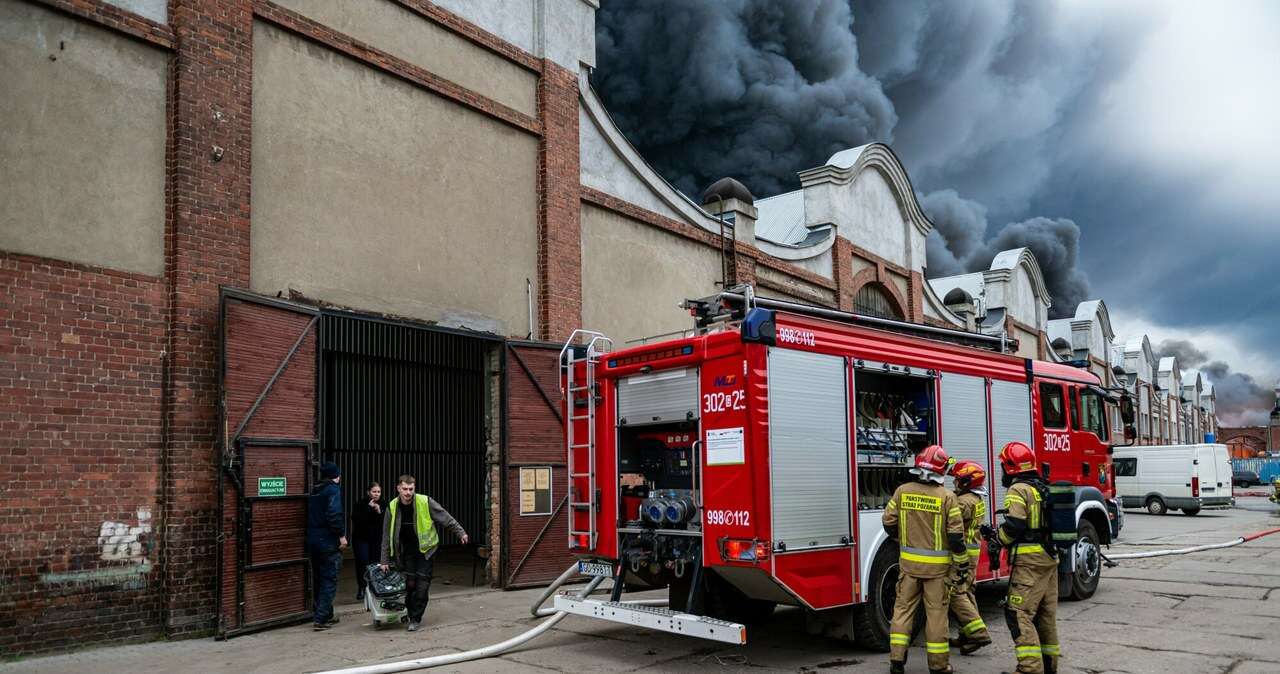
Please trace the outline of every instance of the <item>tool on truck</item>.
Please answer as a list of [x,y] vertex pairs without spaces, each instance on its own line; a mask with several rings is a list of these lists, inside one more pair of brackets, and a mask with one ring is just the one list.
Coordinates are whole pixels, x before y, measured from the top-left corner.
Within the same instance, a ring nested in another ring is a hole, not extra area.
[[[562,350],[562,384],[570,495],[569,545],[583,574],[615,578],[614,593],[608,600],[560,595],[555,608],[580,615],[732,643],[745,643],[747,624],[765,620],[779,603],[803,607],[811,631],[852,639],[886,650],[898,571],[898,544],[886,536],[879,519],[894,490],[907,480],[917,451],[941,443],[957,459],[974,461],[992,475],[995,454],[1009,441],[1026,442],[1052,471],[1058,517],[1070,517],[1071,538],[1062,555],[1061,595],[1084,599],[1095,592],[1102,568],[1100,547],[1115,539],[1122,524],[1111,465],[1108,414],[1114,406],[1123,416],[1126,438],[1133,437],[1132,402],[1125,391],[1108,390],[1087,370],[1013,356],[1009,339],[755,297],[749,285],[684,303],[696,321],[694,335],[615,351],[606,335],[578,330]],[[667,609],[620,602],[622,590],[667,589]],[[978,583],[1009,576],[1008,560],[976,563]],[[1006,490],[997,485],[985,497],[991,525]]]

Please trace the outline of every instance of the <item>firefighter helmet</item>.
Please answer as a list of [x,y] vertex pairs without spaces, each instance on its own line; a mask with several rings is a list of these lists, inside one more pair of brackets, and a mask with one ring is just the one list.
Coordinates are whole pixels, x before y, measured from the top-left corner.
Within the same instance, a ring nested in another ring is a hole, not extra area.
[[972,461],[964,460],[956,463],[951,471],[951,475],[955,478],[956,486],[963,490],[970,491],[980,489],[985,485],[986,474],[981,465]]
[[915,458],[915,471],[922,477],[940,484],[954,462],[940,445],[930,445],[919,452]]
[[1031,448],[1024,443],[1015,441],[1007,444],[1001,451],[999,457],[1004,472],[1013,475],[1036,471],[1035,455]]

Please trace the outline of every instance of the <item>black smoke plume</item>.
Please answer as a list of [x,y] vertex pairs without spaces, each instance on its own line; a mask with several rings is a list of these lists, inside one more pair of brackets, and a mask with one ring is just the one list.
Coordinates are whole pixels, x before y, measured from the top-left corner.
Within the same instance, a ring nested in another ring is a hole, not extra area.
[[[1053,32],[1053,12],[1041,3],[931,3],[908,0],[870,2],[842,0],[615,0],[603,3],[597,17],[597,67],[591,81],[621,129],[663,176],[687,194],[695,195],[716,179],[730,175],[743,181],[758,197],[797,188],[796,171],[819,165],[836,151],[875,141],[893,142],[918,184],[936,189],[921,200],[938,229],[927,243],[928,275],[934,277],[984,269],[999,250],[1026,245],[1036,254],[1053,298],[1052,317],[1070,315],[1090,289],[1077,264],[1080,230],[1070,219],[1033,218],[1011,223],[988,237],[988,203],[1023,205],[1048,179],[1051,131],[1097,69],[1079,48],[1087,39],[1074,34],[1069,43]],[[960,198],[960,192],[977,194],[982,201]]]
[[897,120],[892,104],[877,81],[860,70],[850,8],[846,0],[779,2],[775,0],[739,0],[717,1],[655,0],[647,2],[605,2],[597,15],[598,66],[591,80],[621,129],[659,171],[680,190],[695,195],[717,178],[736,175],[757,195],[771,195],[795,187],[797,170],[819,164],[836,151],[874,140],[889,140]]
[[1181,369],[1199,368],[1203,378],[1213,383],[1216,395],[1219,423],[1224,426],[1265,425],[1269,419],[1269,413],[1275,401],[1274,391],[1258,383],[1251,375],[1235,371],[1223,361],[1210,361],[1209,355],[1187,340],[1170,339],[1160,342],[1154,351],[1161,356],[1175,356]]

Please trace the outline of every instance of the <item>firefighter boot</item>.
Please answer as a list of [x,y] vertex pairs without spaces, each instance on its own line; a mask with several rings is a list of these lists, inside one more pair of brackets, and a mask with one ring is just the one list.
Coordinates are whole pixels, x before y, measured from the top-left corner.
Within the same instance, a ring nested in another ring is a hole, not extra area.
[[[991,644],[992,640],[988,635],[981,637],[975,637],[967,639],[966,642],[959,647],[962,655],[970,655],[982,648]],[[1049,674],[1047,668],[1045,673]]]
[[898,661],[890,660],[890,674],[905,674],[905,661]]

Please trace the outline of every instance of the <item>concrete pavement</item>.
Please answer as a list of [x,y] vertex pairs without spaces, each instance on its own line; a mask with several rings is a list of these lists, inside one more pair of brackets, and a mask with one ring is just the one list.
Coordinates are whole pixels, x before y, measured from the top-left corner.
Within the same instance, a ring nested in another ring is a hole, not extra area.
[[[1062,672],[1157,674],[1192,672],[1243,674],[1280,671],[1280,540],[1279,534],[1240,546],[1190,555],[1128,561],[1106,571],[1100,591],[1090,601],[1061,603],[1059,624],[1064,654]],[[206,639],[112,647],[0,665],[2,674],[51,674],[92,672],[305,672],[467,650],[506,639],[533,626],[527,610],[538,591],[503,592],[480,590],[457,592],[432,602],[424,630],[411,635],[400,629],[374,631],[363,612],[346,612],[337,628],[320,634],[303,625],[221,642]],[[815,673],[819,671],[882,672],[887,670],[887,655],[866,651],[846,643],[807,635],[799,610],[780,608],[772,622],[752,631],[748,646],[732,647],[570,616],[543,637],[499,658],[437,669],[442,672],[639,671],[695,672],[772,671]],[[1193,518],[1178,514],[1157,517],[1129,510],[1122,544],[1110,549],[1115,553],[1217,542],[1280,525],[1280,514],[1264,499],[1242,497],[1235,511],[1206,511]],[[979,590],[980,606],[997,642],[973,657],[952,656],[958,672],[996,672],[1013,667],[1012,644],[997,603],[1005,588],[1000,584]],[[908,672],[926,672],[923,649],[913,647]]]

